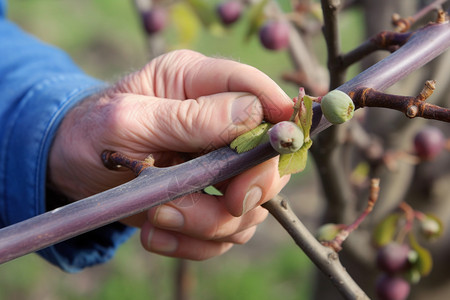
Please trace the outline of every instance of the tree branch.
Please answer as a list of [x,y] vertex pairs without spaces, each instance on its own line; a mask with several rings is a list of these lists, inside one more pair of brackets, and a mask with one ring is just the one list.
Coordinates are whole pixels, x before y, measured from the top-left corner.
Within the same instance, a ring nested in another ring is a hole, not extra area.
[[354,92],[349,93],[357,107],[381,107],[401,111],[409,118],[422,117],[422,118],[438,120],[446,122],[450,122],[450,109],[441,107],[424,101],[430,96],[434,89],[435,83],[434,81],[427,81],[424,88],[420,94],[416,97],[393,95],[380,92],[370,88],[361,88]]
[[338,22],[337,15],[340,4],[340,0],[321,0],[323,14],[324,20],[324,25],[323,29],[324,35],[326,41],[328,58],[328,67],[330,71],[330,90],[336,88],[344,82],[345,78],[345,70],[340,67],[340,42],[338,28]]
[[438,10],[441,9],[443,3],[447,2],[447,0],[436,0],[428,5],[422,8],[422,9],[412,16],[405,18],[401,18],[398,14],[394,14],[392,17],[392,22],[395,27],[396,25],[396,31],[401,32],[405,32],[410,29],[413,24],[424,17],[425,16],[430,12],[434,10]]
[[278,221],[294,240],[296,243],[315,264],[332,282],[346,299],[370,299],[352,278],[340,262],[338,254],[333,250],[320,244],[317,240],[297,217],[286,200],[279,196],[276,197],[264,204],[263,205]]
[[[335,126],[323,133],[315,140],[311,151],[314,157],[315,161],[320,162],[321,167],[318,170],[325,195],[328,202],[327,212],[328,218],[334,221],[344,222],[348,219],[353,218],[352,211],[352,205],[355,201],[355,195],[348,180],[347,170],[340,168],[333,168],[342,159],[344,126]],[[340,41],[338,29],[338,9],[341,4],[339,0],[321,0],[324,20],[324,26],[323,30],[327,46],[328,66],[330,77],[329,90],[334,89],[344,82],[346,69],[341,67],[340,51]]]
[[340,68],[346,68],[355,63],[359,61],[366,56],[378,50],[388,50],[393,52],[406,43],[413,33],[400,33],[385,31],[378,34],[374,37],[364,42],[359,46],[353,50],[345,54],[340,57]]

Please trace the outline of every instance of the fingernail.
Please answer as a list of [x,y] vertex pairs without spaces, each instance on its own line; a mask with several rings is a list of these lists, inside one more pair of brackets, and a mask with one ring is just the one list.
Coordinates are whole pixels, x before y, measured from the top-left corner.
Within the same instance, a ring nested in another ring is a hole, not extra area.
[[157,226],[166,228],[173,229],[181,228],[184,224],[184,216],[176,209],[170,206],[166,205],[161,205],[157,210],[155,214],[154,220],[154,224]]
[[253,186],[246,194],[243,203],[243,210],[242,215],[246,213],[252,209],[260,202],[262,195],[262,191],[260,187],[257,186]]
[[253,95],[245,95],[234,100],[231,111],[231,115],[232,121],[235,125],[239,125],[248,121],[246,120],[252,119],[259,122],[263,115],[262,106],[257,97]]
[[148,236],[147,245],[148,243],[148,248],[152,251],[158,252],[161,253],[169,253],[173,252],[177,249],[178,245],[178,241],[173,235],[169,234],[168,233],[158,229],[152,228]]

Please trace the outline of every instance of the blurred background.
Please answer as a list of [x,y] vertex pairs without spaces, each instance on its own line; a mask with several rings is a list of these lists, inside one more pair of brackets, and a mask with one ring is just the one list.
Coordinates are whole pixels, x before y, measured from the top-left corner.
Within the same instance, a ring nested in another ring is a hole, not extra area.
[[[136,5],[140,1],[96,0],[58,0],[9,0],[8,17],[26,31],[47,43],[54,45],[66,51],[85,72],[108,82],[113,82],[144,65],[150,58],[148,41]],[[274,219],[270,216],[259,228],[255,236],[248,244],[234,247],[224,255],[204,262],[187,262],[191,299],[312,299],[316,293],[316,299],[341,299],[332,286],[317,286],[316,279],[323,279],[309,260]],[[114,258],[107,264],[87,269],[77,274],[67,274],[52,266],[33,254],[25,256],[0,266],[0,299],[19,299],[175,299],[175,276],[179,261],[148,253],[142,250],[137,234],[119,250]],[[296,96],[299,87],[282,79],[283,74],[296,70],[288,51],[271,51],[264,48],[256,35],[246,39],[248,27],[246,11],[238,22],[229,27],[221,26],[214,16],[205,27],[204,21],[192,8],[192,4],[200,1],[178,1],[168,9],[170,20],[162,35],[168,50],[186,48],[198,51],[206,55],[233,59],[256,67],[270,76],[292,97]],[[291,182],[282,192],[290,202],[298,216],[313,232],[321,223],[326,204],[314,161],[310,158],[306,170],[293,176]],[[343,33],[341,37],[342,52],[346,52],[360,44],[368,33],[362,5],[355,5],[340,13],[339,31]],[[316,34],[309,41],[309,46],[321,64],[326,67],[326,48],[322,34]],[[320,298],[315,289],[330,290],[334,297]],[[359,65],[354,65],[347,74],[348,79],[359,73]],[[380,19],[378,27],[382,29],[390,29],[389,21]],[[282,9],[290,6],[290,1],[279,1]],[[213,5],[221,1],[215,0],[208,2]],[[376,33],[379,28],[371,28]],[[378,2],[366,0],[361,2]]]

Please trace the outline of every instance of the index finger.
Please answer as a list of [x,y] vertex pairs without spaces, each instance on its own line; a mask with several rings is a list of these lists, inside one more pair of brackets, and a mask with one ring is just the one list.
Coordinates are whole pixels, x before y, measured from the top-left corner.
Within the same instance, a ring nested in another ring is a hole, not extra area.
[[184,55],[191,55],[196,57],[188,61],[184,69],[184,90],[187,98],[197,98],[200,96],[225,92],[248,92],[258,97],[263,107],[265,118],[271,122],[277,122],[289,119],[293,111],[293,102],[289,97],[272,79],[262,72],[251,66],[230,60],[224,59],[206,57],[199,53],[187,50]]

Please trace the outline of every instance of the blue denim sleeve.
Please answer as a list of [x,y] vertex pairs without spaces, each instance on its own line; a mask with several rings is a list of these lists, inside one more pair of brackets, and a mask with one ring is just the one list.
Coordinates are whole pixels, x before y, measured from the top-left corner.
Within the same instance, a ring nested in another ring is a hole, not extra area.
[[[5,8],[4,2],[0,0],[0,227],[4,227],[46,212],[46,170],[48,153],[56,131],[65,114],[77,103],[87,96],[104,88],[105,84],[84,74],[64,52],[43,43],[25,33],[18,27],[2,17]],[[118,223],[114,223],[42,250],[37,253],[53,264],[68,272],[77,272],[86,267],[105,262],[113,256],[118,246],[129,238],[136,229]]]

